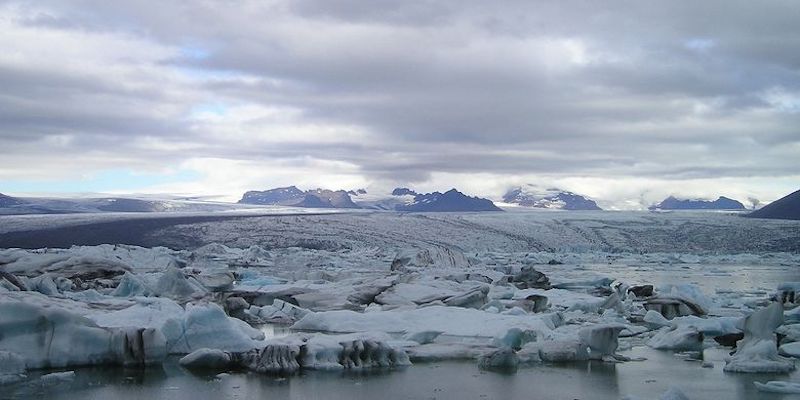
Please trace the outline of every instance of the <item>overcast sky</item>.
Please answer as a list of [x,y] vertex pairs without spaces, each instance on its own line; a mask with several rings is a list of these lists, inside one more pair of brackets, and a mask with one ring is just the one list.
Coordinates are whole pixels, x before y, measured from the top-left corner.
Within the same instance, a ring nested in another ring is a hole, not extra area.
[[457,187],[466,192],[497,198],[511,185],[528,183],[565,188],[592,196],[608,207],[635,208],[670,195],[772,200],[800,187],[800,1],[546,1],[368,1],[334,0],[254,1],[0,1],[0,192],[16,194],[54,192],[161,192],[222,195],[235,200],[243,191],[293,184],[304,187],[387,189],[402,184],[426,191]]

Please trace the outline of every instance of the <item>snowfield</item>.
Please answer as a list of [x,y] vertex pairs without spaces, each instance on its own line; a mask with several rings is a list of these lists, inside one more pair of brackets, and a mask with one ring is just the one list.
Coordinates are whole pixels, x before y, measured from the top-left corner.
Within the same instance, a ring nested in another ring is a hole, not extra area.
[[[417,363],[467,360],[483,370],[511,372],[566,363],[649,364],[635,349],[650,348],[702,362],[705,353],[730,352],[719,367],[726,374],[771,373],[769,383],[752,383],[751,391],[790,393],[797,389],[795,366],[800,333],[800,223],[749,219],[726,213],[577,212],[513,211],[504,213],[407,214],[388,212],[360,212],[323,215],[260,215],[213,219],[210,215],[190,215],[131,230],[133,226],[156,216],[107,215],[0,217],[0,242],[7,245],[23,239],[41,248],[0,250],[0,385],[23,385],[36,370],[97,365],[154,368],[176,354],[186,370],[225,372],[247,370],[266,375],[290,375],[303,370],[393,370]],[[90,232],[112,238],[130,238],[119,243],[95,244]],[[284,326],[282,335],[264,335],[265,327]],[[46,244],[55,240],[77,244],[54,249]],[[686,368],[714,367],[713,362],[686,363]]]

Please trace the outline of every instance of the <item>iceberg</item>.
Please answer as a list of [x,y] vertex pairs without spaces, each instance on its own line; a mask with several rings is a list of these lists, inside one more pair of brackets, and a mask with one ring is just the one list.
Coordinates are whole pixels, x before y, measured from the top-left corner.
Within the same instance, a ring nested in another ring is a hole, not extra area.
[[767,307],[756,311],[744,319],[743,324],[744,338],[737,343],[737,350],[730,359],[726,361],[724,371],[729,372],[761,373],[786,373],[795,370],[794,362],[779,355],[774,332],[784,321],[783,308],[782,303],[774,302]]

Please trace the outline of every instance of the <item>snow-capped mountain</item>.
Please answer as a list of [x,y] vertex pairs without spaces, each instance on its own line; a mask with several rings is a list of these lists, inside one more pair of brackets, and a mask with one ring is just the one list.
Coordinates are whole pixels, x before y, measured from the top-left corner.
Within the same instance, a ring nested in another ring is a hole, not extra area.
[[532,185],[526,185],[509,189],[503,197],[503,201],[507,203],[516,204],[526,207],[551,209],[572,210],[602,210],[596,203],[596,202],[581,195],[575,193],[554,188],[549,188],[545,189]]
[[476,197],[468,196],[454,189],[452,189],[444,193],[436,192],[425,194],[417,194],[411,203],[397,206],[395,210],[410,212],[440,212],[463,211],[503,211],[490,200]]
[[762,208],[745,216],[756,218],[783,219],[800,220],[800,189],[790,194],[767,205]]
[[666,197],[666,199],[659,203],[649,207],[650,210],[745,210],[745,206],[739,201],[722,196],[713,201],[698,199],[680,199],[673,196]]
[[360,206],[353,202],[349,193],[343,190],[339,190],[335,191],[323,189],[319,189],[303,191],[294,186],[290,186],[262,191],[249,191],[245,193],[239,203],[244,204],[267,205],[277,205],[301,207],[314,208],[360,208]]

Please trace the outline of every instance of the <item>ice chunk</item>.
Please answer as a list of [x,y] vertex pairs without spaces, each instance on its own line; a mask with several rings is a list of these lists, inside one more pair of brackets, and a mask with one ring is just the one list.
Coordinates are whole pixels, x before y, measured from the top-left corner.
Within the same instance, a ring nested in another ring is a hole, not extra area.
[[505,347],[492,351],[481,356],[478,360],[478,364],[479,368],[487,370],[512,371],[516,370],[519,364],[519,358],[515,352],[510,348]]
[[244,353],[235,354],[231,357],[235,362],[244,367],[254,371],[262,373],[283,374],[289,374],[297,372],[300,368],[300,364],[297,359],[300,355],[300,346],[294,343],[268,343],[264,348],[258,349],[254,349]]
[[48,296],[56,296],[60,294],[57,286],[53,279],[53,275],[46,273],[35,277],[29,280],[27,284],[28,288],[31,290],[37,291]]
[[744,321],[744,338],[737,343],[737,351],[726,363],[724,370],[728,372],[773,373],[785,373],[794,370],[795,366],[792,360],[781,357],[778,353],[774,331],[783,323],[783,307],[781,303],[774,302],[769,306],[759,310],[746,317]]
[[426,331],[420,331],[410,332],[404,336],[404,339],[407,340],[416,342],[420,344],[428,344],[433,342],[436,338],[440,336],[443,332],[439,331],[430,330]]
[[521,362],[527,364],[541,362],[567,362],[589,360],[588,346],[579,340],[558,340],[552,341],[532,342],[525,345],[518,353]]
[[541,314],[525,316],[514,316],[489,313],[477,310],[442,306],[432,306],[409,310],[394,310],[382,312],[360,313],[345,310],[310,313],[293,325],[291,329],[331,332],[364,332],[373,331],[395,333],[410,331],[437,330],[449,335],[462,336],[481,336],[489,338],[505,334],[507,330],[514,327],[547,333],[551,331],[561,318],[554,318],[552,314]]
[[661,395],[658,400],[689,400],[688,396],[679,389],[675,387],[671,387]]
[[170,354],[176,354],[189,353],[200,348],[211,348],[229,351],[245,351],[258,346],[258,342],[252,339],[250,332],[243,330],[237,319],[229,317],[225,314],[221,307],[213,303],[206,304],[188,304],[184,316],[167,320],[162,329],[167,339],[168,350]]
[[495,350],[498,348],[485,344],[457,342],[455,343],[450,342],[448,343],[436,343],[428,344],[412,347],[406,349],[411,360],[415,362],[431,362],[447,360],[474,360],[487,353]]
[[476,289],[464,294],[453,296],[443,300],[446,305],[453,307],[475,308],[479,308],[485,304],[489,290],[489,286],[485,286]]
[[661,350],[686,351],[702,351],[703,345],[704,335],[692,326],[674,326],[670,327],[665,327],[658,331],[646,344],[654,349]]
[[800,383],[781,381],[769,381],[765,383],[755,382],[754,383],[758,391],[765,392],[775,393],[792,394],[800,394]]
[[394,348],[388,344],[388,336],[377,334],[328,335],[320,334],[310,335],[298,334],[269,341],[262,347],[243,352],[227,352],[219,350],[199,349],[181,359],[181,365],[193,368],[214,368],[218,369],[239,366],[258,372],[276,374],[290,374],[296,372],[302,368],[328,370],[381,368],[411,365],[405,350]]
[[302,319],[302,317],[309,313],[309,311],[303,308],[294,305],[279,299],[275,299],[272,305],[261,307],[254,306],[250,308],[249,313],[256,316],[265,321],[271,322],[288,323],[292,323]]
[[[706,296],[700,288],[692,284],[666,284],[658,288],[658,296],[661,297],[673,298],[682,300],[691,307],[694,312],[700,315],[705,315],[713,304],[713,301]],[[669,318],[666,314],[665,317]]]
[[429,268],[433,267],[440,268],[461,268],[471,266],[470,260],[460,251],[449,247],[437,246],[420,250],[416,249],[407,249],[398,253],[391,264],[391,271],[398,271],[413,268]]
[[13,352],[5,351],[0,351],[0,385],[14,383],[24,379],[25,375],[24,374],[26,370],[25,361],[21,356]]
[[488,296],[487,294],[488,299],[493,300],[503,300],[512,299],[514,295],[514,289],[509,286],[493,285],[490,290]]
[[667,326],[672,326],[672,323],[657,311],[653,310],[648,310],[643,319],[645,323],[654,328],[659,328]]
[[211,349],[203,348],[194,351],[180,359],[179,362],[183,367],[194,369],[207,369],[224,370],[229,368],[232,362],[231,355],[224,351],[217,349]]
[[591,358],[599,359],[605,356],[614,356],[618,346],[619,332],[625,329],[625,325],[619,324],[600,324],[590,327],[584,328],[579,331],[579,337],[580,341],[588,346]]
[[161,362],[166,354],[164,350],[165,338],[160,332],[151,328],[104,328],[85,318],[54,307],[45,307],[19,302],[1,302],[0,307],[0,326],[4,327],[4,332],[0,337],[0,350],[13,351],[24,359],[27,368],[59,367],[104,364],[138,365]]
[[793,342],[791,343],[784,344],[779,347],[779,353],[782,355],[788,356],[796,358],[800,358],[800,342]]
[[45,374],[40,377],[40,382],[45,385],[54,385],[63,382],[68,382],[74,380],[75,376],[75,371],[66,371],[64,372],[60,372]]
[[507,330],[503,335],[493,338],[492,344],[498,347],[506,347],[517,350],[527,343],[537,341],[537,332],[533,330],[525,330],[515,327]]
[[153,286],[153,291],[160,296],[165,296],[175,298],[182,298],[191,297],[204,294],[207,292],[206,288],[193,277],[186,277],[180,269],[172,267],[166,269],[156,281]]
[[122,297],[145,296],[151,296],[153,293],[145,281],[141,277],[129,272],[125,272],[120,280],[119,284],[110,294],[113,296]]

